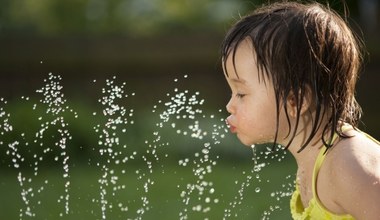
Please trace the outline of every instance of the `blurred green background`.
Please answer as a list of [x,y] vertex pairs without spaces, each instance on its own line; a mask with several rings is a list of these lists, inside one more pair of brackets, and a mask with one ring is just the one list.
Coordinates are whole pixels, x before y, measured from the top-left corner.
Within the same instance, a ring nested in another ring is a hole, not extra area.
[[[106,79],[113,79],[115,86],[126,82],[125,90],[130,97],[118,100],[118,105],[134,110],[132,118],[134,124],[118,125],[116,134],[120,139],[120,145],[125,144],[124,155],[148,155],[146,141],[153,143],[156,137],[153,132],[159,131],[162,137],[161,143],[171,142],[168,147],[158,146],[159,161],[154,163],[154,173],[148,175],[146,162],[140,158],[115,167],[116,173],[126,169],[126,174],[120,175],[118,184],[125,185],[127,189],[108,199],[117,206],[119,200],[130,207],[129,212],[121,212],[114,208],[107,212],[107,219],[121,219],[134,218],[136,210],[140,207],[144,180],[139,180],[135,171],[143,172],[155,181],[148,194],[151,208],[143,215],[141,219],[179,219],[179,213],[184,209],[189,209],[189,219],[221,219],[230,202],[240,201],[239,190],[254,166],[251,150],[241,145],[232,135],[226,134],[219,144],[214,144],[210,155],[217,163],[207,178],[213,184],[220,202],[212,205],[211,211],[204,213],[193,212],[191,204],[185,206],[180,195],[189,183],[199,180],[193,173],[194,164],[180,166],[179,161],[189,157],[195,162],[194,154],[202,151],[205,142],[213,142],[211,135],[214,124],[222,125],[221,119],[227,115],[224,109],[230,94],[220,66],[219,47],[226,31],[235,20],[264,2],[241,0],[9,0],[1,0],[0,8],[0,96],[7,100],[0,103],[2,110],[11,115],[1,114],[0,167],[0,219],[30,219],[24,213],[26,205],[21,196],[22,190],[32,188],[35,195],[29,196],[32,210],[36,215],[35,219],[102,219],[99,198],[99,179],[103,173],[100,164],[107,164],[107,158],[99,156],[99,141],[103,138],[93,127],[106,124],[107,116],[102,116],[104,106],[97,100],[103,97],[102,88],[107,88]],[[369,54],[366,59],[366,68],[358,83],[357,96],[364,111],[362,129],[379,139],[380,135],[378,90],[380,57],[379,3],[375,0],[347,0],[352,24],[357,31],[362,32]],[[295,167],[294,162],[288,155],[279,162],[277,153],[272,160],[261,156],[261,162],[270,163],[251,180],[245,191],[241,203],[231,210],[234,215],[228,219],[258,219],[270,212],[269,219],[289,219],[288,196],[277,200],[279,194],[290,191]],[[57,116],[47,112],[48,106],[40,102],[45,96],[35,91],[49,84],[46,80],[50,72],[63,78],[60,82],[66,103],[78,116],[68,110],[57,115],[64,118],[72,137],[67,143],[66,151],[69,156],[70,178],[70,213],[60,217],[65,205],[61,196],[66,194],[63,185],[67,179],[63,178],[62,157],[58,162],[54,159],[62,150],[52,147],[60,136],[59,125],[48,128],[42,141],[35,137],[45,122],[53,120]],[[197,117],[203,129],[211,131],[205,140],[198,140],[176,132],[188,129],[194,122],[190,120],[177,120],[173,118],[161,128],[156,124],[162,122],[159,113],[165,109],[165,104],[176,92],[176,88],[180,91],[188,90],[189,95],[199,92],[198,98],[206,101],[193,107],[203,111]],[[18,141],[18,153],[24,158],[20,167],[15,168],[9,145]],[[330,1],[330,5],[339,11],[343,11],[341,1]],[[18,178],[19,173],[29,177],[24,186],[20,186]],[[203,196],[192,195],[191,201],[196,201]],[[10,132],[5,128],[8,123],[14,127]],[[54,149],[50,153],[42,152],[44,148]],[[258,151],[265,156],[264,147]],[[34,167],[38,167],[38,175],[35,175]],[[254,192],[259,186],[260,192]],[[177,127],[170,126],[175,122]]]

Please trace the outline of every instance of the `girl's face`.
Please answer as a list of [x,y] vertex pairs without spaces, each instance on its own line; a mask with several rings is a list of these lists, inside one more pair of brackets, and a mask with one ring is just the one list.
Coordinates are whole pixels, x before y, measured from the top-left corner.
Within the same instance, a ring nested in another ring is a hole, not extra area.
[[[265,79],[265,84],[262,76],[259,82],[259,74],[253,47],[250,41],[244,39],[240,44],[236,51],[235,62],[235,69],[233,62],[232,54],[227,58],[226,63],[225,75],[232,92],[231,98],[226,107],[230,114],[227,120],[232,133],[236,133],[238,138],[243,144],[248,145],[272,142],[273,143],[276,130],[276,111],[275,94],[271,80]],[[280,121],[280,126],[284,124]],[[282,131],[281,126],[278,131]]]

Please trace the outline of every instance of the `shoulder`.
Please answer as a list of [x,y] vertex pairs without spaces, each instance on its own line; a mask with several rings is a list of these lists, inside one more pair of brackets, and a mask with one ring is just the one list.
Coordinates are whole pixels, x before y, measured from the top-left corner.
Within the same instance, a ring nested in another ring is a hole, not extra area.
[[[380,178],[380,169],[380,145],[372,140],[365,134],[355,130],[351,130],[346,134],[352,136],[348,138],[343,138],[338,141],[336,145],[328,153],[326,157],[328,161],[330,170],[335,171],[335,177],[339,177],[340,180],[342,176],[341,174],[347,174],[346,178],[360,177],[361,174],[363,178],[374,177]],[[361,179],[356,180],[360,181]]]
[[341,139],[326,155],[326,168],[330,171],[326,172],[326,177],[330,182],[334,189],[333,196],[334,201],[344,212],[352,215],[358,219],[380,219],[380,210],[378,210],[378,204],[380,204],[380,146],[363,133],[351,129],[347,134],[353,137]]
[[364,134],[357,131],[352,130],[348,133],[351,137],[347,138],[343,138],[338,141],[336,145],[327,153],[326,159],[327,159],[331,169],[337,172],[341,173],[341,172],[349,174],[356,176],[360,174],[379,174],[380,170],[375,168],[380,166],[380,145],[369,138]]

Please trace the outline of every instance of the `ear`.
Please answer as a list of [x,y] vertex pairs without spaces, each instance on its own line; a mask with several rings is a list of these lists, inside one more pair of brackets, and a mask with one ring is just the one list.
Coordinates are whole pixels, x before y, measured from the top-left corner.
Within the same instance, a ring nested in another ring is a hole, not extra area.
[[301,104],[300,110],[299,114],[302,115],[310,108],[311,102],[311,93],[309,88],[306,88],[305,93],[302,98],[300,91],[297,95],[298,96],[297,98],[295,93],[294,95],[294,92],[290,92],[287,98],[287,107],[288,115],[293,118],[296,118],[297,116],[297,109],[299,108],[298,105]]

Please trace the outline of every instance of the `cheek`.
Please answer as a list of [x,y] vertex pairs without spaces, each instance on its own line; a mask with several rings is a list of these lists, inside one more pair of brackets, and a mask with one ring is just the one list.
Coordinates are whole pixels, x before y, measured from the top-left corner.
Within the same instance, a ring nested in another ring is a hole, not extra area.
[[[279,139],[284,139],[292,132],[289,129],[291,128],[293,123],[293,119],[289,116],[289,120],[288,117],[286,115],[285,111],[283,109],[280,111],[279,118],[279,133],[278,135]],[[290,126],[289,124],[290,122]]]
[[240,109],[239,115],[238,113],[237,115],[237,119],[240,126],[246,130],[248,129],[252,129],[253,131],[257,131],[257,129],[261,129],[266,126],[266,120],[263,120],[264,116],[262,111],[261,110],[257,108],[255,109],[250,108],[246,108],[244,109]]
[[275,134],[276,130],[277,121],[276,116],[276,110],[271,107],[267,106],[266,107],[262,106],[264,107],[258,107],[252,110],[246,109],[245,110],[240,113],[242,113],[239,118],[239,123],[243,124],[243,128],[251,130],[248,132],[258,134],[262,133],[266,136],[271,136]]
[[253,122],[254,121],[255,111],[248,108],[241,108],[236,116],[237,116],[237,120],[242,124],[249,124]]

